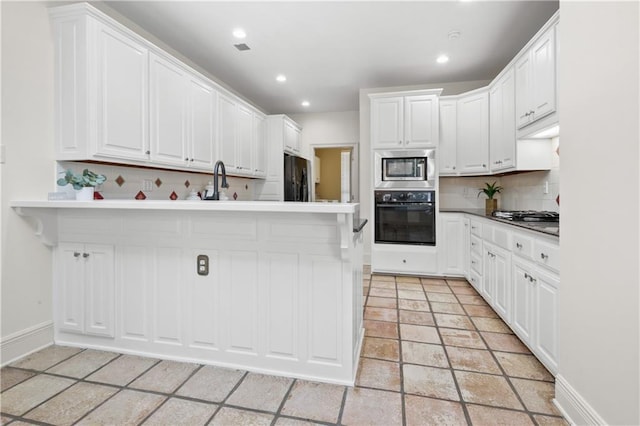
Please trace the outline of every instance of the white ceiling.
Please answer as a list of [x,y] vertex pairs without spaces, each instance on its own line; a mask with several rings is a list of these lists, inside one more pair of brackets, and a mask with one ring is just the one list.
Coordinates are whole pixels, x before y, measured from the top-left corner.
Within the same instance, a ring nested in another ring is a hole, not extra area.
[[[558,0],[534,1],[494,1],[334,2],[311,1],[289,2],[131,1],[109,1],[105,3],[196,63],[268,113],[295,113],[357,110],[359,88],[369,88],[493,79],[558,8]],[[232,29],[242,27],[248,35],[242,42],[232,37]],[[452,59],[442,66],[434,61],[443,52]],[[245,42],[252,50],[237,51],[233,44]],[[286,84],[276,83],[275,76],[281,73],[287,76]],[[447,36],[452,29],[460,32],[460,37],[454,41]],[[309,100],[310,107],[302,108],[301,100]]]

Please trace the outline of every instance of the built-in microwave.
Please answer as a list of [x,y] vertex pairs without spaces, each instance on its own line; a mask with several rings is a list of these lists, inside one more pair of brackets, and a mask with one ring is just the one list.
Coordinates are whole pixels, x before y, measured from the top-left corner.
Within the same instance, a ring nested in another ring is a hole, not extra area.
[[435,189],[435,181],[436,177],[435,164],[435,149],[429,149],[425,150],[410,150],[374,151],[374,184],[376,189],[422,189],[426,188]]

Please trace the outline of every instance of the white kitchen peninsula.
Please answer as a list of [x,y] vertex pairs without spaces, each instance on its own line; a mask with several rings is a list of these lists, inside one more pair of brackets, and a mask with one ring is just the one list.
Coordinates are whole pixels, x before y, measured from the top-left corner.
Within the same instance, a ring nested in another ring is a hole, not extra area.
[[10,204],[17,213],[35,223],[36,233],[54,252],[54,317],[55,343],[215,365],[340,384],[354,384],[363,335],[362,308],[362,237],[359,204],[257,202],[151,201],[15,201]]

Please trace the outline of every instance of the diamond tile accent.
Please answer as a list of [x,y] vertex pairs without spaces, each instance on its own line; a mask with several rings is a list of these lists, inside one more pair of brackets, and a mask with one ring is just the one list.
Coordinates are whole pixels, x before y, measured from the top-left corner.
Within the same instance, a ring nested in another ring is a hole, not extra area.
[[136,194],[135,199],[138,200],[143,200],[147,198],[143,191],[140,191]]
[[172,200],[177,200],[178,196],[174,190],[170,195],[169,199],[170,198]]
[[191,183],[190,184],[189,180],[186,180],[184,183],[185,187],[188,188],[190,187]]
[[125,183],[125,179],[120,175],[115,179],[115,181],[118,185],[120,188]]
[[160,187],[162,184],[163,183],[160,178],[157,178],[155,181],[155,185],[158,187]]
[[236,192],[234,192],[233,197],[234,200],[237,200],[238,196]]

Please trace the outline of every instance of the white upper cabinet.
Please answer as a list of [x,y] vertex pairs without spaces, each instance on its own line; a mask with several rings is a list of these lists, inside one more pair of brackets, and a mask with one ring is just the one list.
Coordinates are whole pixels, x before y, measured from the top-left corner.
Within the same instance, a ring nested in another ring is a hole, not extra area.
[[[96,32],[88,35],[88,43],[92,42],[92,35],[95,35],[96,49],[96,67],[97,73],[96,86],[92,87],[89,79],[88,95],[89,107],[96,105],[96,149],[92,154],[101,156],[131,159],[147,159],[149,155],[148,148],[148,49],[139,41],[127,34],[116,29],[98,23]],[[71,74],[59,78],[72,78]]]
[[266,160],[266,127],[265,116],[254,112],[252,121],[253,133],[253,137],[252,160],[254,176],[263,178],[266,177],[266,171],[267,167]]
[[219,144],[218,159],[224,162],[227,173],[237,171],[236,147],[237,133],[236,119],[238,106],[234,99],[221,93],[218,98],[218,138]]
[[371,101],[371,137],[373,149],[405,149],[434,147],[438,145],[439,132],[438,119],[439,112],[438,99],[440,90],[432,91],[411,92],[388,94],[376,94],[370,95]]
[[301,150],[301,131],[299,127],[293,122],[285,119],[284,124],[284,151],[288,153],[293,155],[300,156]]
[[495,172],[511,168],[515,166],[516,143],[515,124],[515,74],[513,68],[510,68],[496,81],[490,86],[489,97],[489,106],[490,166],[491,172]]
[[398,148],[403,146],[403,104],[404,98],[400,96],[398,97],[393,97],[376,99],[372,99],[371,106],[371,112],[372,146],[374,149],[383,148]]
[[439,103],[440,105],[440,133],[439,156],[439,171],[440,175],[445,175],[456,174],[457,170],[457,101],[454,99],[446,99],[442,98]]
[[151,161],[160,164],[171,164],[180,166],[188,164],[187,149],[187,101],[186,97],[187,91],[187,80],[186,71],[181,67],[167,59],[152,53],[150,57],[150,117]]
[[206,171],[212,171],[213,150],[215,146],[214,132],[215,128],[215,105],[216,93],[213,88],[200,78],[169,58],[152,53],[150,59],[150,161],[155,164],[164,164]]
[[253,111],[243,105],[239,105],[237,111],[237,134],[236,149],[237,157],[236,166],[242,173],[253,174],[252,163],[252,157],[254,130],[253,123]]
[[265,174],[255,174],[254,158],[255,140],[258,135],[254,122],[255,110],[237,101],[230,96],[220,93],[218,105],[218,136],[219,146],[218,159],[223,161],[227,173],[243,176],[250,176],[263,177]]
[[189,167],[202,170],[208,171],[212,170],[216,143],[215,134],[216,128],[216,119],[217,93],[212,86],[205,80],[192,75],[188,79],[188,123],[187,132],[189,144],[186,158],[189,158]]
[[489,112],[488,91],[485,89],[480,89],[460,97],[457,104],[457,162],[459,166],[459,172],[462,174],[481,174],[489,172],[488,164],[489,162]]
[[112,163],[151,166],[180,170],[211,171],[215,160],[222,159],[231,175],[264,177],[264,172],[254,172],[254,162],[263,155],[253,153],[257,134],[253,118],[264,114],[228,92],[218,100],[219,93],[226,92],[220,86],[87,3],[79,3],[49,9],[54,31],[56,70],[55,82],[56,160],[105,161]]
[[516,117],[518,130],[556,111],[556,60],[555,37],[555,28],[551,27],[539,37],[515,64],[516,94]]
[[404,100],[404,143],[407,148],[412,148],[433,147],[438,145],[438,97],[434,95],[417,95],[415,96],[407,96]]

